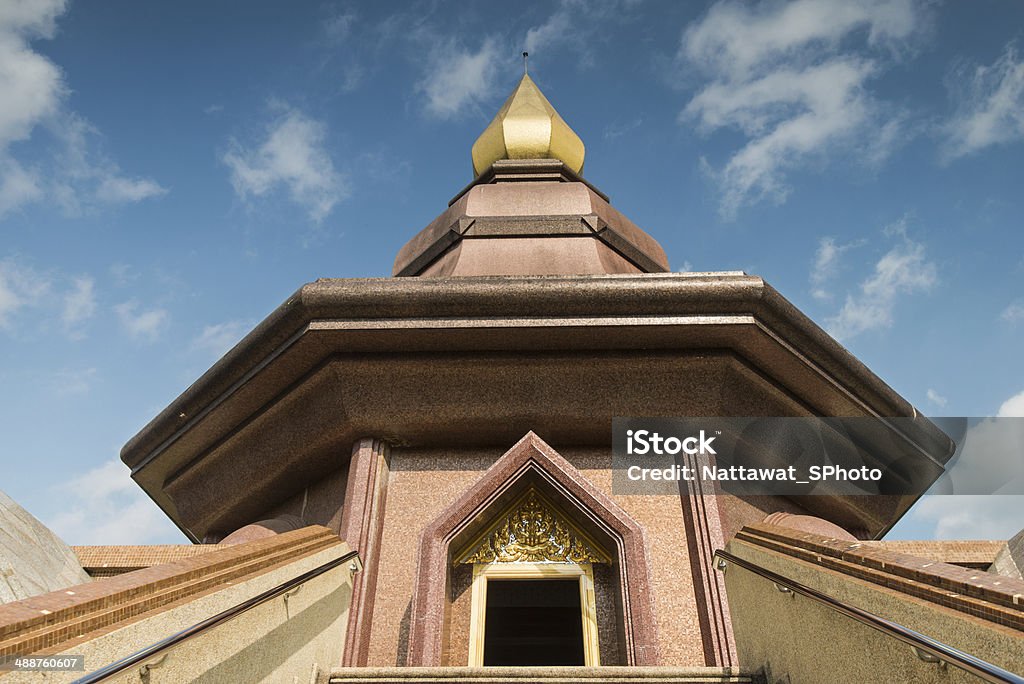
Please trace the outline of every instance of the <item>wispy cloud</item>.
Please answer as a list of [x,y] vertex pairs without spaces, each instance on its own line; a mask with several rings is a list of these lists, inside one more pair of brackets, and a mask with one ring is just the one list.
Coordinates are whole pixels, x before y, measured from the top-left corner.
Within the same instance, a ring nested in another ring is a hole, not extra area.
[[829,282],[835,278],[840,266],[840,258],[844,252],[865,244],[862,240],[842,244],[838,244],[834,237],[822,237],[819,242],[809,280],[812,286],[811,295],[817,299],[824,300],[831,299],[832,295],[826,286]]
[[936,390],[929,388],[926,393],[926,396],[929,402],[940,408],[944,408],[947,406],[948,402],[947,398],[939,394]]
[[[93,142],[95,131],[82,117],[67,109],[65,100],[69,90],[59,67],[31,47],[31,40],[54,37],[57,18],[64,13],[67,4],[62,0],[33,0],[6,4],[0,12],[0,90],[4,95],[0,100],[0,216],[49,196],[66,211],[76,213],[95,202],[108,203],[134,202],[164,194],[166,190],[153,180],[125,177],[115,163],[98,153]],[[57,152],[52,158],[28,165],[16,158],[10,149],[12,143],[29,139],[41,127],[45,128],[56,143]]]
[[62,321],[66,330],[75,335],[80,335],[79,326],[94,315],[97,307],[95,291],[95,280],[89,276],[80,276],[73,279],[72,288],[63,297]]
[[[945,539],[1008,539],[1024,527],[1024,496],[1007,493],[1020,491],[1021,479],[1024,475],[1024,466],[1014,448],[1023,436],[1024,425],[1015,422],[986,419],[973,425],[963,440],[962,450],[956,462],[939,483],[941,490],[947,492],[980,492],[976,494],[958,494],[926,495],[908,514],[908,521],[928,526],[931,531],[925,533],[926,538]],[[1003,402],[996,413],[996,418],[1024,417],[1024,390]]]
[[119,287],[123,287],[138,279],[140,274],[131,265],[120,262],[118,262],[111,265],[108,269],[115,285]]
[[550,15],[546,21],[539,25],[530,28],[527,32],[523,44],[525,51],[535,53],[540,49],[563,43],[567,35],[571,35],[573,27],[569,9],[572,6],[564,2],[560,4],[559,9]]
[[97,196],[100,200],[113,203],[128,202],[135,202],[164,194],[168,191],[152,180],[146,179],[133,179],[110,174],[102,177],[97,189]]
[[[890,56],[920,27],[920,10],[915,0],[879,0],[857,3],[840,0],[811,0],[753,5],[725,0],[714,4],[705,16],[685,30],[679,52],[679,61],[702,68],[712,80],[691,99],[680,116],[682,123],[696,122],[700,131],[710,133],[724,128],[740,130],[748,141],[718,170],[705,160],[705,169],[720,183],[722,194],[720,208],[723,218],[733,218],[741,206],[763,200],[784,201],[789,193],[786,173],[810,161],[819,161],[840,150],[856,150],[864,161],[874,164],[883,159],[903,136],[899,135],[903,115],[871,96],[867,84],[882,71],[884,58]],[[861,43],[861,51],[852,52],[852,43]]]
[[585,68],[593,66],[605,42],[615,39],[615,32],[608,30],[609,23],[619,26],[631,19],[631,8],[639,4],[632,0],[562,0],[552,4],[554,9],[543,22],[527,29],[521,48],[530,53],[531,63],[537,60],[539,64],[565,58],[565,52],[572,53],[578,60],[578,65]]
[[133,299],[122,303],[115,306],[115,311],[123,328],[131,339],[153,342],[157,340],[170,323],[170,313],[161,308],[142,309],[138,301]]
[[942,129],[947,136],[946,161],[972,154],[990,146],[1024,140],[1024,62],[1019,55],[1015,45],[1011,44],[1006,46],[1001,56],[991,65],[961,65],[947,78],[957,106],[956,112]]
[[16,317],[28,316],[30,311],[35,319],[25,318],[26,322],[34,322],[46,327],[57,323],[71,339],[79,339],[84,336],[83,325],[94,316],[97,309],[95,279],[90,275],[67,276],[54,269],[39,270],[27,260],[12,256],[0,261],[0,328],[10,328]]
[[101,135],[87,120],[73,114],[64,114],[55,134],[62,144],[56,159],[59,172],[53,175],[50,192],[68,215],[78,215],[102,203],[109,204],[132,203],[166,194],[167,190],[151,179],[125,177],[118,165],[98,151],[95,142]]
[[1015,324],[1024,320],[1024,304],[1015,301],[1005,308],[1001,313],[1000,318],[1007,323]]
[[427,56],[425,73],[416,87],[425,97],[425,110],[429,115],[442,119],[456,118],[472,108],[479,108],[482,101],[495,94],[497,69],[498,43],[494,37],[485,37],[476,50],[466,47],[453,38],[442,38],[434,42]]
[[357,18],[356,12],[349,8],[342,10],[333,7],[331,12],[322,25],[325,36],[330,42],[339,43],[349,38]]
[[232,139],[229,151],[221,158],[230,169],[231,181],[238,196],[244,200],[265,196],[279,189],[286,189],[292,202],[304,208],[312,222],[320,223],[329,215],[337,204],[350,195],[348,179],[336,169],[326,146],[327,129],[326,125],[283,103],[274,103],[271,108],[278,113],[260,138],[249,145]]
[[627,134],[643,125],[643,119],[638,117],[626,123],[613,123],[606,126],[603,132],[603,137],[607,140],[614,140]]
[[926,538],[943,539],[982,539],[1007,540],[1024,527],[1024,496],[1006,495],[931,495],[924,497],[909,515],[912,519],[931,525],[932,531]]
[[875,263],[872,274],[861,283],[857,291],[848,295],[842,308],[837,315],[827,320],[829,333],[840,340],[847,340],[863,332],[890,327],[893,323],[894,310],[900,297],[929,290],[938,282],[938,273],[936,265],[927,259],[924,245],[901,235],[899,243],[887,252]]
[[48,275],[39,271],[12,258],[0,260],[0,328],[9,327],[12,318],[18,311],[26,307],[36,305],[48,294],[52,286],[52,278]]
[[2,149],[0,149],[0,218],[19,207],[39,200],[43,195],[40,178],[36,172],[26,169],[14,159],[4,157]]
[[87,394],[98,377],[98,369],[90,367],[82,369],[66,369],[55,371],[49,379],[49,383],[53,388],[55,395],[63,397]]
[[251,329],[251,324],[244,321],[234,320],[217,324],[205,326],[201,332],[193,340],[191,346],[193,350],[205,352],[215,357],[220,357],[233,347]]
[[76,476],[56,487],[62,501],[62,512],[46,521],[49,527],[69,544],[140,544],[185,542],[159,509],[130,478],[129,470],[115,458],[98,467]]

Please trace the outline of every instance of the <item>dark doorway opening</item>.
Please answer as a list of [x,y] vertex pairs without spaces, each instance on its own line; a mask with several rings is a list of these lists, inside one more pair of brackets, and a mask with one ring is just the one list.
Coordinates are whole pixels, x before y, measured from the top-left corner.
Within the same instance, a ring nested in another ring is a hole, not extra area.
[[484,650],[484,666],[585,665],[579,580],[545,580],[488,580],[487,585]]

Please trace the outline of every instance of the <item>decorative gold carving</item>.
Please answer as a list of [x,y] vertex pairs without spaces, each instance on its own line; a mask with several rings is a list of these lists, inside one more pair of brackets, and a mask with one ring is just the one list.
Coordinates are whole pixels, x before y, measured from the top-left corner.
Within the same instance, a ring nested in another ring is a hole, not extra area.
[[477,543],[461,556],[460,563],[609,563],[609,557],[561,514],[535,490],[531,488],[526,494],[508,509]]

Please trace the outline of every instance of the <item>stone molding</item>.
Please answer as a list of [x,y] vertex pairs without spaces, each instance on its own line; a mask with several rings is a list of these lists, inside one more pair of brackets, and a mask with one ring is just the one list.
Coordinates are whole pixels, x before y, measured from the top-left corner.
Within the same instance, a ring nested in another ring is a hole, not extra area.
[[[714,570],[714,552],[725,546],[725,536],[718,504],[718,495],[708,484],[697,478],[680,488],[680,499],[683,515],[688,555],[695,594],[698,620],[701,624],[700,634],[705,655],[705,666],[731,666],[737,664],[738,660],[723,575]],[[686,456],[692,468],[697,468],[696,457]]]
[[354,577],[352,600],[342,664],[348,667],[363,666],[367,664],[372,625],[374,599],[376,594],[380,547],[386,501],[390,451],[386,442],[372,438],[362,438],[353,445],[341,524],[341,537],[360,554],[363,570]]
[[566,509],[576,514],[614,542],[615,563],[619,574],[619,587],[624,623],[624,650],[628,665],[657,665],[659,660],[658,640],[650,575],[650,563],[643,529],[610,498],[587,481],[577,469],[531,431],[494,463],[473,486],[449,506],[421,532],[412,604],[407,664],[411,666],[440,666],[444,657],[445,622],[448,596],[450,555],[462,537],[470,536],[493,505],[500,505],[513,494],[515,486],[525,484],[532,479],[554,492]]

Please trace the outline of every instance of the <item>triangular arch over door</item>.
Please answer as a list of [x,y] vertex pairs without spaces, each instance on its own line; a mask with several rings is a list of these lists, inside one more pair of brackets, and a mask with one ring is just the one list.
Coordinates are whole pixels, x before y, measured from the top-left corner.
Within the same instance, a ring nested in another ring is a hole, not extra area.
[[465,550],[475,538],[481,537],[495,517],[532,487],[555,503],[600,547],[605,548],[618,574],[626,661],[631,665],[658,665],[657,627],[650,584],[650,565],[642,528],[609,497],[589,482],[582,473],[531,431],[501,457],[465,492],[424,529],[420,541],[411,615],[408,666],[438,666],[443,664],[446,605],[448,594],[452,553]]

